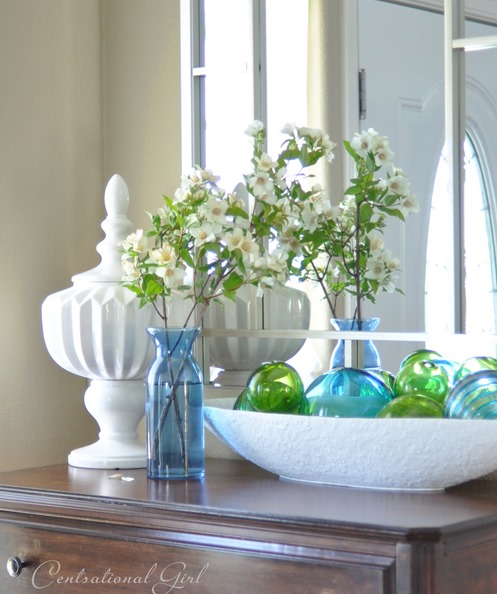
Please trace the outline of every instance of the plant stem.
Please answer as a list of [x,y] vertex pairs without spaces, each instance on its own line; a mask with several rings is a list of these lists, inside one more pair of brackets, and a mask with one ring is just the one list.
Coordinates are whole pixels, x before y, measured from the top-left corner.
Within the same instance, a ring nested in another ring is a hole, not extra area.
[[337,318],[335,304],[331,301],[330,296],[328,292],[324,278],[325,278],[325,274],[321,275],[315,265],[313,260],[311,261],[311,265],[313,269],[315,275],[322,289],[331,312],[333,318]]
[[355,279],[356,301],[356,310],[354,315],[354,319],[356,317],[359,322],[362,316],[361,307],[361,289],[360,266],[360,233],[361,229],[360,224],[360,210],[362,202],[361,200],[357,205],[356,212],[355,237]]
[[173,375],[172,360],[172,354],[177,347],[181,339],[181,334],[173,348],[171,349],[169,341],[169,334],[166,327],[165,337],[166,345],[166,354],[168,361],[168,367],[170,391],[168,398],[167,404],[162,408],[158,426],[155,432],[153,442],[153,450],[158,457],[160,439],[171,405],[174,405],[175,417],[177,427],[180,440],[180,445],[181,457],[185,474],[188,472],[188,460],[185,435],[182,425],[181,412],[179,406],[177,392],[179,385],[179,379],[186,363],[186,356],[182,360],[175,376]]

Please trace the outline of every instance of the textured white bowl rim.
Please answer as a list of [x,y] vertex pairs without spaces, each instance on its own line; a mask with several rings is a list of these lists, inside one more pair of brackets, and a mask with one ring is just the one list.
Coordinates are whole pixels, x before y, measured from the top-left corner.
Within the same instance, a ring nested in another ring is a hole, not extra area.
[[313,417],[231,410],[235,399],[224,398],[208,400],[205,407],[205,424],[210,431],[239,455],[266,470],[289,480],[352,487],[387,490],[430,491],[441,490],[497,471],[497,423],[491,420],[474,420],[418,418],[381,419]]

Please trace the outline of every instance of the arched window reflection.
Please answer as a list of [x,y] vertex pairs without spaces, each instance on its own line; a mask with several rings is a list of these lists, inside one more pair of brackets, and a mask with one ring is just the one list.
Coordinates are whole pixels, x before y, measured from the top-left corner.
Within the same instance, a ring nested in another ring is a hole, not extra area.
[[[464,331],[468,333],[496,333],[495,280],[496,276],[494,263],[496,258],[492,220],[482,167],[474,144],[467,134],[465,141],[464,229],[465,237],[465,252],[464,256],[465,276],[464,291],[460,290],[464,297],[466,305],[465,310]],[[445,148],[440,159],[433,191],[428,237],[425,293],[425,311],[426,331],[435,334],[453,331],[453,315],[455,299],[453,249],[460,250],[459,238],[455,239],[456,246],[452,246],[451,231],[450,201],[447,188],[448,172]]]

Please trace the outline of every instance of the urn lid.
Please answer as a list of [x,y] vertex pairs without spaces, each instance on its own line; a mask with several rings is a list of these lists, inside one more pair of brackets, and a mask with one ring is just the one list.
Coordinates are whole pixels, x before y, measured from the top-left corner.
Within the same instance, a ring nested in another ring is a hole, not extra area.
[[74,275],[71,280],[74,284],[112,283],[120,282],[122,277],[121,256],[118,245],[131,233],[133,226],[127,215],[129,203],[129,191],[124,179],[118,174],[114,174],[110,179],[105,189],[104,202],[107,215],[101,226],[105,233],[104,239],[95,247],[101,258],[101,263],[94,268],[85,272]]

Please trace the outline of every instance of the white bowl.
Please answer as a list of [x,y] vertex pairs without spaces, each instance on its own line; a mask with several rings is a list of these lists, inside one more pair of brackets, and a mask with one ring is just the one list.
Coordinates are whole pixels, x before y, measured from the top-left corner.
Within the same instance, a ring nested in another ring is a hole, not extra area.
[[211,432],[242,457],[285,479],[342,486],[395,490],[441,490],[489,474],[497,469],[497,423],[489,420],[432,419],[384,419],[312,417],[232,410],[234,399],[218,399],[207,401],[205,409],[205,423]]

